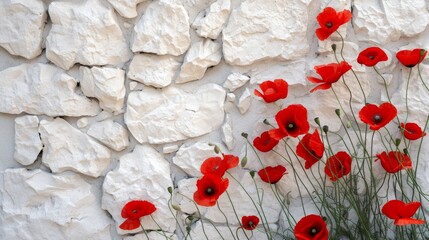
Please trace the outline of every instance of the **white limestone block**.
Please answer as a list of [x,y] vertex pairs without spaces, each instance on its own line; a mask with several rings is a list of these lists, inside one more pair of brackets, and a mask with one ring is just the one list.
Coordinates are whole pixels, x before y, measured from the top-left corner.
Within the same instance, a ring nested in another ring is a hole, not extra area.
[[63,70],[51,65],[38,63],[36,64],[24,64],[14,67],[8,68],[0,72],[0,112],[12,114],[19,114],[23,112],[36,115],[61,116],[73,116],[75,117],[88,115],[93,116],[99,113],[100,109],[96,101],[93,101],[80,94],[76,93],[77,80],[67,74]]
[[215,39],[218,37],[231,11],[231,0],[219,0],[211,4],[209,8],[199,13],[195,19],[191,26],[195,29],[197,34],[201,37]]
[[8,169],[0,173],[0,202],[2,202],[2,211],[0,211],[0,236],[4,239],[18,239],[22,240],[45,239],[62,239],[66,240],[81,239],[111,239],[110,230],[111,221],[105,212],[101,209],[99,201],[92,190],[92,186],[88,183],[79,175],[72,172],[68,172],[60,174],[52,174],[38,170],[28,171],[22,168],[17,169]]
[[221,154],[216,154],[214,151],[214,146],[210,146],[208,142],[197,142],[191,145],[182,145],[179,150],[173,158],[173,163],[179,167],[189,175],[193,177],[198,177],[202,176],[200,169],[202,163],[208,158],[212,157],[221,156]]
[[240,97],[238,102],[237,106],[241,114],[242,114],[246,113],[250,106],[251,105],[252,95],[249,89],[247,87]]
[[88,0],[86,1],[54,1],[49,6],[49,15],[52,21],[52,27],[46,40],[46,55],[48,59],[58,66],[66,70],[71,68],[76,62],[85,65],[114,65],[125,62],[129,59],[130,53],[127,41],[122,32],[113,8],[110,5],[99,0]]
[[108,0],[108,1],[115,9],[120,15],[126,18],[133,18],[137,16],[137,6],[139,3],[147,1],[148,0]]
[[250,79],[250,77],[246,75],[239,73],[233,73],[229,75],[228,74],[227,80],[224,82],[223,87],[229,89],[230,92],[232,92],[246,84]]
[[308,4],[300,0],[283,1],[271,0],[246,0],[242,2],[240,7],[233,10],[226,26],[223,30],[223,51],[226,62],[232,65],[248,65],[259,60],[271,59],[292,60],[303,56],[309,51],[309,45],[307,41],[308,9]]
[[127,130],[120,124],[110,119],[99,122],[97,122],[91,125],[87,132],[89,136],[93,137],[103,143],[103,144],[116,151],[121,151],[125,149],[125,148],[129,146],[129,138]]
[[235,142],[233,134],[232,119],[230,115],[228,113],[225,118],[225,121],[221,129],[222,131],[222,140],[225,144],[227,146],[228,150],[232,150],[234,148],[235,144]]
[[77,127],[80,129],[87,127],[89,123],[89,119],[85,117],[81,118],[78,120],[76,122]]
[[124,99],[126,91],[124,83],[125,71],[121,69],[114,68],[100,67],[94,67],[90,68],[84,67],[79,67],[81,82],[81,87],[84,94],[89,97],[94,97],[98,99],[101,108],[107,111],[114,112],[119,112],[122,108],[124,104]]
[[39,120],[37,116],[24,116],[15,118],[15,142],[14,159],[18,162],[23,165],[28,165],[33,164],[42,149],[42,143],[40,139],[38,130],[39,126]]
[[168,154],[176,152],[179,148],[180,147],[176,144],[168,144],[164,146],[163,147],[163,152],[164,154]]
[[44,147],[43,150],[42,162],[51,169],[55,173],[71,170],[77,172],[93,177],[98,177],[104,173],[111,161],[111,153],[109,149],[98,143],[87,135],[76,129],[67,122],[59,117],[53,120],[41,120],[39,130]]
[[43,34],[46,18],[47,20],[46,7],[42,0],[9,0],[0,2],[0,46],[7,50],[10,54],[23,57],[28,59],[32,59],[41,54],[42,50]]
[[[141,228],[130,231],[119,229],[119,225],[125,220],[121,216],[122,207],[128,202],[132,200],[145,200],[154,204],[157,209],[151,216],[156,220],[162,230],[169,232],[174,232],[176,225],[176,220],[169,210],[168,206],[168,202],[170,195],[167,188],[173,185],[170,175],[170,167],[168,161],[165,160],[163,156],[150,146],[142,145],[137,145],[133,152],[126,154],[121,157],[117,168],[106,175],[103,185],[102,208],[108,211],[112,216],[116,222],[117,230],[119,234],[133,233],[140,232]],[[158,230],[159,228],[149,215],[139,219],[146,230]]]
[[183,6],[167,0],[153,1],[146,10],[140,20],[136,24],[134,28],[134,33],[131,40],[131,48],[133,52],[140,52],[140,51],[162,55],[168,54],[171,55],[178,56],[184,53],[189,47],[191,42],[189,30],[190,30],[188,13]]
[[124,118],[126,124],[131,133],[141,144],[147,142],[154,144],[168,143],[195,137],[203,135],[216,129],[222,124],[224,117],[224,110],[225,90],[221,87],[215,84],[208,84],[200,87],[197,91],[190,93],[174,87],[170,87],[160,90],[150,88],[146,88],[138,92],[131,92],[128,97],[127,108]]
[[143,54],[136,54],[132,60],[130,64],[128,74],[128,78],[135,80],[144,84],[158,88],[166,87],[166,86],[170,85],[175,74],[180,65],[180,63],[176,57],[168,55]]
[[236,98],[236,95],[233,93],[227,93],[226,101],[227,100],[229,102],[234,102]]
[[192,45],[192,46],[187,53],[183,63],[181,67],[180,73],[177,79],[176,78],[176,83],[184,83],[200,79],[203,77],[208,67],[214,66],[218,64],[221,60],[222,56],[221,49],[221,45],[208,39],[200,41]]

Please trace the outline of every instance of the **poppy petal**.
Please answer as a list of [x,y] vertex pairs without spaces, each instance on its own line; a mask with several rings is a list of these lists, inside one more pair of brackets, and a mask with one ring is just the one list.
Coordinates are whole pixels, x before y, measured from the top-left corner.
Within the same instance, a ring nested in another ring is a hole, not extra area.
[[124,230],[133,230],[140,227],[141,225],[140,220],[138,219],[127,219],[118,227]]

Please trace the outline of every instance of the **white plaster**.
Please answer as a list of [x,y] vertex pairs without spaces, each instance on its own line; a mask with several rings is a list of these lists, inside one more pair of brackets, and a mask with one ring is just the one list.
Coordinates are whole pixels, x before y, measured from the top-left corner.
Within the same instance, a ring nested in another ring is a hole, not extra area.
[[245,114],[249,108],[251,104],[252,96],[252,95],[249,89],[247,87],[240,97],[238,102],[237,106],[241,114]]
[[203,11],[198,14],[191,26],[195,29],[197,34],[201,37],[215,39],[217,38],[222,30],[222,28],[230,14],[231,10],[231,0],[218,0],[211,4],[209,8]]
[[15,120],[15,146],[14,159],[18,162],[23,165],[29,165],[33,163],[36,159],[42,149],[42,143],[40,139],[38,130],[39,126],[39,120],[37,116],[24,116],[22,117],[17,117]]
[[120,124],[110,119],[99,122],[97,122],[91,125],[87,132],[88,135],[93,137],[103,143],[103,144],[116,151],[121,151],[129,146],[129,138],[127,130]]
[[235,140],[233,134],[232,118],[231,118],[230,114],[226,114],[225,121],[222,127],[222,140],[230,151],[233,150],[233,149],[235,145]]

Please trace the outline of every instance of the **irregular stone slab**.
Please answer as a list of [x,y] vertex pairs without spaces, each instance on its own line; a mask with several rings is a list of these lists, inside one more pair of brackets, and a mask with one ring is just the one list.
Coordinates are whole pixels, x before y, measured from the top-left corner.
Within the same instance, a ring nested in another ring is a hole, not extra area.
[[77,80],[67,74],[62,70],[52,65],[37,63],[39,64],[24,64],[14,67],[8,68],[0,72],[0,112],[12,114],[19,114],[23,112],[36,115],[61,116],[84,116],[88,115],[93,116],[100,112],[97,102],[76,93]]
[[131,48],[133,52],[137,52],[141,51],[163,55],[168,54],[178,56],[184,53],[189,47],[191,42],[189,30],[189,18],[186,9],[182,6],[171,1],[163,0],[155,1],[149,5],[141,19],[137,23],[134,28],[134,33],[131,40]]
[[173,158],[173,163],[179,167],[189,175],[193,177],[201,177],[202,175],[200,171],[200,167],[203,162],[208,158],[212,157],[221,156],[221,154],[216,154],[214,150],[214,146],[210,146],[208,142],[196,142],[196,143],[188,146],[182,145],[179,150]]
[[228,150],[232,150],[234,148],[235,144],[235,140],[234,140],[232,124],[232,119],[228,113],[225,118],[225,121],[222,127],[222,140],[226,146],[227,146]]
[[130,64],[128,74],[129,78],[153,87],[161,88],[170,85],[175,74],[180,65],[180,63],[176,57],[168,55],[162,55],[162,56],[151,54],[136,54]]
[[110,227],[111,221],[105,212],[100,208],[100,204],[95,194],[91,191],[92,187],[80,175],[70,172],[63,173],[57,175],[44,172],[40,170],[27,171],[26,169],[21,168],[17,169],[8,169],[0,173],[0,197],[2,204],[2,208],[0,212],[0,236],[4,239],[20,239],[24,240],[41,239],[62,239],[66,240],[81,239],[110,239]]
[[400,1],[369,2],[364,0],[357,0],[353,2],[354,7],[353,18],[356,34],[359,39],[365,41],[371,40],[370,41],[381,44],[398,40],[402,36],[412,37],[424,31],[429,22],[429,13],[426,4],[424,0],[410,1],[412,0]]
[[96,67],[90,68],[84,67],[80,67],[81,87],[84,94],[89,97],[94,97],[98,99],[101,108],[108,111],[113,112],[117,112],[121,110],[124,104],[124,99],[126,91],[124,83],[125,71],[121,69],[113,68],[104,68]]
[[120,15],[126,18],[133,18],[137,16],[137,6],[139,3],[147,1],[148,0],[108,0],[108,1],[115,9]]
[[98,143],[85,134],[71,126],[68,122],[60,118],[57,118],[53,120],[41,120],[39,130],[44,147],[42,159],[43,163],[56,173],[70,170],[84,174],[93,177],[99,177],[106,170],[110,163],[111,159],[111,153],[109,149]]
[[176,83],[183,83],[200,79],[203,77],[208,67],[218,65],[222,57],[221,49],[221,45],[217,43],[207,39],[193,44],[189,51],[187,53],[183,63],[181,69],[179,76],[176,80]]
[[80,63],[84,65],[105,65],[109,64],[114,65],[128,61],[129,57],[129,50],[127,42],[118,23],[114,10],[110,5],[100,2],[100,0],[89,0],[85,1],[54,1],[49,6],[49,14],[52,21],[52,28],[47,36],[46,47],[46,57],[58,66],[64,69],[69,69],[76,63]]
[[151,88],[147,88],[142,91],[136,92],[131,92],[128,97],[127,108],[124,118],[126,125],[134,137],[141,143],[147,142],[154,144],[168,143],[195,137],[203,135],[216,129],[222,124],[224,117],[224,110],[225,90],[221,87],[215,84],[202,85],[195,93],[189,93],[174,87],[169,87],[161,90],[156,90]]
[[0,2],[0,46],[7,50],[10,54],[25,57],[23,58],[31,59],[41,54],[42,50],[42,45],[43,33],[47,16],[46,12],[46,8],[42,0],[9,0]]
[[37,158],[42,148],[42,143],[40,139],[38,130],[39,126],[39,120],[37,116],[24,116],[15,118],[15,144],[14,159],[18,162],[23,165],[29,165],[33,163]]
[[298,0],[287,1],[267,0],[246,0],[242,2],[240,7],[233,10],[230,17],[227,25],[223,31],[223,51],[226,62],[232,65],[249,65],[256,61],[261,60],[275,58],[283,60],[292,60],[303,56],[309,51],[309,45],[307,41],[308,6],[304,1]]
[[93,137],[103,143],[103,144],[116,151],[121,151],[129,146],[129,140],[128,131],[120,124],[110,119],[101,122],[97,122],[91,125],[87,132],[88,135]]
[[249,108],[251,104],[252,96],[249,89],[247,87],[240,97],[238,102],[237,106],[241,114],[245,114]]
[[163,156],[150,146],[141,145],[137,145],[133,152],[124,155],[120,158],[119,165],[116,169],[107,174],[103,185],[102,208],[110,212],[116,223],[118,233],[121,234],[140,232],[141,228],[130,231],[120,229],[119,225],[126,221],[121,216],[122,207],[128,202],[132,200],[145,200],[154,204],[157,209],[151,216],[156,220],[160,227],[154,222],[150,216],[140,218],[141,223],[146,230],[156,230],[161,229],[168,232],[174,232],[176,225],[176,221],[168,207],[168,203],[170,195],[167,189],[173,185],[170,175],[170,166]]
[[195,29],[197,34],[201,37],[215,39],[217,38],[222,30],[222,28],[230,14],[231,10],[231,0],[219,0],[211,4],[209,8],[204,11],[200,12],[198,16],[195,19],[191,26]]
[[246,75],[239,73],[233,73],[229,75],[228,74],[227,80],[224,82],[223,87],[229,89],[230,92],[232,92],[246,84],[249,81],[250,77]]

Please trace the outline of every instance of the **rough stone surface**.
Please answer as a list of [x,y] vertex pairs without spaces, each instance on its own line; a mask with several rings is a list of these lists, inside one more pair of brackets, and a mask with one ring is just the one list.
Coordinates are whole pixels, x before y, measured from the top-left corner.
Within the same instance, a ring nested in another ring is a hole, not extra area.
[[100,208],[100,204],[96,196],[92,191],[90,184],[77,174],[68,172],[56,175],[44,172],[40,170],[27,171],[26,169],[21,168],[17,169],[8,169],[0,173],[0,198],[2,203],[0,214],[0,235],[2,239],[19,239],[23,240],[42,239],[63,239],[67,240],[80,239],[93,239],[95,240],[110,239],[110,227],[111,221],[105,212]]
[[179,167],[189,175],[193,177],[198,177],[202,176],[200,171],[200,167],[203,162],[208,158],[217,156],[221,156],[221,154],[216,154],[214,151],[214,146],[210,146],[208,142],[197,142],[188,146],[182,145],[176,154],[173,158],[173,163]]
[[0,2],[0,33],[0,46],[7,50],[10,54],[25,57],[23,58],[31,59],[41,54],[42,50],[43,34],[45,23],[47,17],[45,4],[40,0],[8,0]]
[[163,153],[166,154],[172,153],[177,151],[179,148],[179,146],[175,144],[168,144],[164,146],[163,149]]
[[148,88],[138,92],[131,92],[128,97],[127,110],[125,114],[125,122],[128,128],[135,138],[141,143],[148,142],[154,144],[166,143],[173,142],[199,136],[208,133],[217,128],[222,124],[224,116],[224,102],[226,93],[220,86],[213,84],[208,84],[201,87],[194,93],[189,93],[177,88],[171,87],[164,89],[160,91]]
[[89,97],[94,97],[98,99],[101,108],[108,111],[115,112],[120,111],[124,104],[124,99],[126,91],[124,83],[125,71],[121,69],[111,68],[103,68],[95,67],[91,68],[83,67],[79,68],[81,79],[81,87],[84,94]]
[[232,92],[246,84],[249,81],[250,77],[246,75],[239,73],[233,73],[229,75],[228,74],[227,80],[224,82],[223,87],[229,89],[230,92]]
[[234,146],[235,146],[235,142],[233,134],[232,119],[230,115],[228,113],[225,118],[225,121],[222,127],[222,140],[230,151],[233,150]]
[[46,55],[48,59],[58,66],[64,69],[69,69],[76,63],[80,63],[84,65],[105,65],[109,64],[114,65],[129,60],[129,51],[127,43],[116,18],[115,12],[110,5],[99,0],[89,0],[87,1],[74,1],[70,2],[60,1],[54,1],[49,6],[49,14],[52,21],[52,27],[47,37],[46,46]]
[[[204,233],[205,232],[209,238],[216,239],[227,239],[229,240],[236,239],[235,230],[240,227],[238,225],[234,226],[230,226],[233,231],[234,235],[232,235],[228,227],[224,226],[216,226],[216,228],[209,222],[205,221],[203,222],[204,228],[203,232],[203,227],[200,221],[195,224],[195,225],[190,234],[193,240],[203,240],[207,239]],[[238,239],[260,240],[264,240],[268,239],[266,234],[262,231],[264,231],[263,227],[259,226],[253,231],[247,230],[243,230],[246,232],[246,236],[242,230],[238,230]],[[278,227],[274,224],[269,224],[271,230],[275,232]],[[222,238],[219,234],[219,231],[222,235]]]
[[251,104],[252,96],[250,91],[247,87],[240,97],[238,102],[237,106],[241,114],[245,114],[249,108]]
[[181,63],[177,59],[177,57],[166,55],[161,56],[153,54],[136,54],[130,64],[129,70],[127,74],[129,78],[153,87],[161,88],[170,85],[175,74]]
[[162,230],[169,232],[174,232],[176,225],[175,220],[168,207],[168,202],[170,195],[166,189],[173,185],[170,175],[170,166],[163,156],[150,146],[142,145],[137,145],[132,152],[122,156],[120,159],[119,166],[114,170],[107,174],[103,186],[102,208],[108,211],[113,217],[116,223],[118,233],[123,234],[131,232],[140,232],[141,228],[130,231],[119,229],[119,225],[125,220],[121,216],[122,207],[130,200],[146,200],[151,202],[155,205],[157,209],[151,216],[156,220],[157,224],[148,216],[140,218],[142,225],[148,230],[152,230],[159,229],[158,223]]
[[209,9],[202,11],[195,19],[191,26],[195,29],[197,34],[201,37],[215,39],[217,38],[222,30],[222,28],[230,14],[231,10],[231,0],[219,0],[210,5]]
[[38,130],[39,126],[39,120],[37,116],[24,116],[22,117],[17,117],[15,120],[15,146],[14,159],[18,162],[23,165],[29,165],[33,163],[37,158],[42,148],[42,143],[40,139]]
[[108,0],[108,1],[115,9],[120,15],[126,18],[133,18],[137,16],[137,6],[139,3],[147,1],[148,0]]
[[77,81],[60,69],[52,65],[37,63],[39,64],[24,64],[14,67],[8,68],[0,72],[0,112],[14,114],[18,114],[24,112],[37,115],[44,114],[51,116],[76,116],[95,115],[101,111],[97,103],[75,92]]
[[87,132],[88,135],[93,137],[103,143],[103,144],[116,151],[121,151],[125,149],[125,148],[129,146],[129,138],[127,130],[120,124],[109,119],[101,122],[97,122],[91,125]]
[[98,177],[103,174],[109,165],[111,160],[111,154],[110,150],[92,139],[89,136],[74,128],[64,120],[60,118],[57,118],[53,120],[41,120],[39,130],[44,147],[42,159],[43,163],[56,173],[70,170],[84,174],[93,177]]
[[218,65],[222,57],[221,48],[220,44],[207,39],[196,43],[191,47],[187,53],[183,63],[181,67],[180,73],[177,79],[176,78],[176,83],[183,83],[200,79],[203,77],[208,67]]
[[163,0],[152,2],[145,12],[141,19],[137,23],[134,28],[134,33],[131,42],[131,48],[133,52],[137,52],[141,51],[163,55],[168,54],[178,56],[184,53],[189,47],[191,43],[190,35],[189,18],[186,9],[182,6],[171,1]]
[[230,17],[227,25],[223,31],[223,51],[225,59],[230,65],[248,65],[256,61],[265,59],[276,58],[284,60],[290,60],[298,58],[305,55],[309,49],[306,36],[307,32],[308,16],[307,4],[300,0],[285,1],[269,0],[246,0],[242,2],[240,7],[233,10]]

